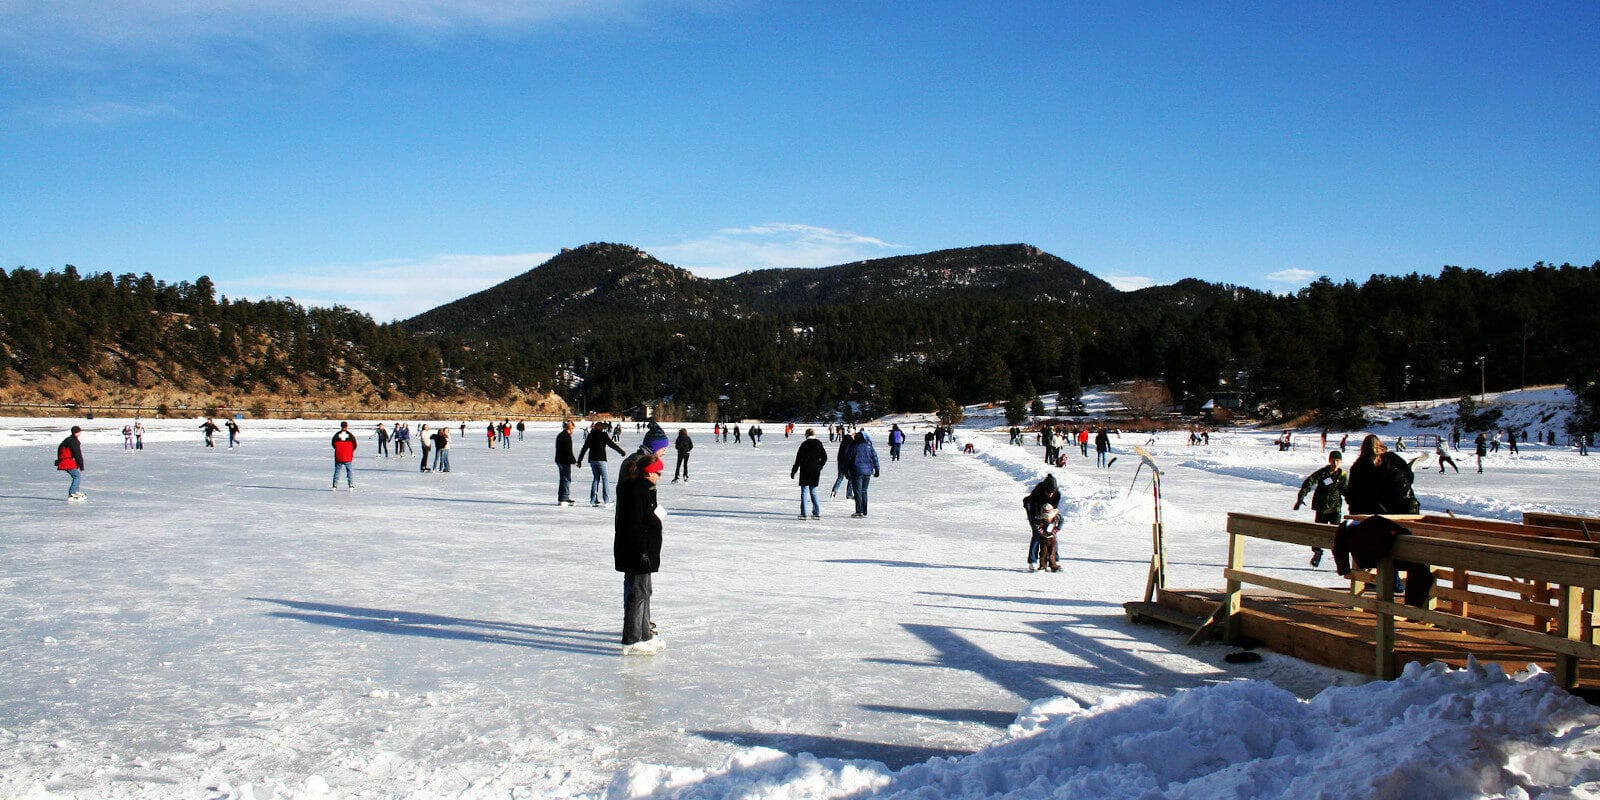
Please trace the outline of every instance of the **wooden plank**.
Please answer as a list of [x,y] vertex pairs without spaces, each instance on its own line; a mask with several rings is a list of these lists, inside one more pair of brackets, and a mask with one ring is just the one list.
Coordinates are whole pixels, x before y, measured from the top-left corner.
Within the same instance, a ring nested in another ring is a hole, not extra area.
[[1600,645],[1568,639],[1510,626],[1463,618],[1442,612],[1416,608],[1392,601],[1392,577],[1390,584],[1390,600],[1372,597],[1347,595],[1342,591],[1306,585],[1248,572],[1227,570],[1225,576],[1231,575],[1230,579],[1362,609],[1376,613],[1385,613],[1488,639],[1495,639],[1536,649],[1571,655],[1584,659],[1600,660]]
[[1123,604],[1126,612],[1133,621],[1137,622],[1142,618],[1150,618],[1189,630],[1196,630],[1202,627],[1207,619],[1194,615],[1154,602],[1131,601]]
[[[1241,605],[1242,582],[1234,579],[1227,579],[1227,593],[1223,611],[1224,617],[1224,641],[1230,644],[1239,641],[1239,623],[1238,616]],[[1227,568],[1224,574],[1243,569],[1243,551],[1245,536],[1230,533],[1228,541]]]
[[1465,529],[1440,525],[1413,523],[1406,526],[1412,535],[1457,541],[1508,545],[1547,552],[1566,553],[1581,555],[1600,555],[1600,543],[1573,540],[1568,538],[1552,538],[1527,535],[1515,535],[1494,531]]
[[1396,572],[1394,558],[1386,558],[1378,565],[1377,578],[1376,633],[1375,637],[1376,657],[1374,674],[1382,679],[1391,680],[1399,675],[1395,655],[1395,614],[1384,605],[1393,605]]
[[[1580,618],[1584,592],[1581,587],[1562,586],[1558,591],[1559,604],[1562,613],[1557,622],[1556,634],[1566,639],[1581,640],[1582,630]],[[1576,688],[1578,681],[1578,658],[1568,654],[1558,654],[1556,676],[1557,681],[1564,687],[1569,689]]]

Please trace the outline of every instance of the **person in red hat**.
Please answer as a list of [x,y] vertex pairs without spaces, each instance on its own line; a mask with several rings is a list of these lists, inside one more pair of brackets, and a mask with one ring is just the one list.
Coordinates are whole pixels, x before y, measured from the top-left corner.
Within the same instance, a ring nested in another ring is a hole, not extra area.
[[665,466],[660,456],[667,446],[667,438],[654,423],[641,451],[624,460],[619,471],[615,523],[614,568],[624,574],[623,593],[624,613],[622,639],[623,655],[652,655],[664,649],[664,642],[656,633],[650,612],[653,574],[659,570],[662,541],[662,520],[664,513],[657,505],[657,484]]

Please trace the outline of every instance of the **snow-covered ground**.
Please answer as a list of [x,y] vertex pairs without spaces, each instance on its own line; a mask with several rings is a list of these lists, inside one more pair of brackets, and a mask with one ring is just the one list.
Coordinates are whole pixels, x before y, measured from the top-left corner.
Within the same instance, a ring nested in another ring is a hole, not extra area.
[[[50,464],[69,420],[0,419],[0,797],[150,798],[565,797],[1315,797],[1594,797],[1600,794],[1600,714],[1531,672],[1412,670],[1396,683],[1370,682],[1270,654],[1260,664],[1226,665],[1223,645],[1187,647],[1178,631],[1128,624],[1119,604],[1143,594],[1152,516],[1148,476],[1131,456],[1102,471],[1076,453],[1056,474],[1064,486],[1063,573],[1026,573],[1021,495],[1046,473],[1038,447],[1015,448],[978,412],[959,432],[978,452],[923,458],[918,428],[899,463],[889,463],[883,424],[868,427],[884,462],[868,519],[851,519],[845,498],[824,498],[824,520],[801,522],[789,469],[800,434],[786,440],[773,422],[761,448],[711,442],[708,427],[695,424],[691,482],[661,485],[667,542],[653,608],[669,648],[659,657],[620,657],[620,576],[611,570],[611,511],[555,506],[554,426],[538,424],[508,450],[485,448],[481,422],[453,444],[451,474],[420,474],[414,458],[374,459],[375,443],[363,430],[354,493],[329,491],[331,423],[247,420],[241,449],[203,449],[197,420],[148,421],[147,450],[123,454],[119,420],[84,420],[86,504],[64,503],[66,481]],[[1221,431],[1203,448],[1166,433],[1147,446],[1161,466],[1171,585],[1220,586],[1227,511],[1309,516],[1289,511],[1300,479],[1325,459],[1310,431],[1293,451],[1270,446],[1277,432]],[[1420,472],[1417,488],[1425,509],[1508,520],[1529,509],[1600,515],[1600,461],[1557,446],[1490,457],[1484,474]],[[1251,568],[1339,585],[1329,569],[1311,573],[1302,548],[1251,546]],[[1126,433],[1112,442],[1119,456],[1147,438]],[[1389,440],[1414,419],[1376,428]]]

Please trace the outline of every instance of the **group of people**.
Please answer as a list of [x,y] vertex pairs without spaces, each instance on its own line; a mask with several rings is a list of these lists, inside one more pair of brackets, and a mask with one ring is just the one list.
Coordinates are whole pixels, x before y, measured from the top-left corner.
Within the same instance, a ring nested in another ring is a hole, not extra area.
[[[874,446],[864,432],[859,430],[851,435],[838,434],[837,474],[830,496],[836,496],[841,484],[847,484],[846,497],[855,501],[853,518],[867,517],[869,509],[869,488],[871,479],[880,476],[880,462]],[[800,491],[800,508],[799,519],[821,519],[817,493],[822,471],[828,460],[826,449],[816,437],[815,430],[807,428],[791,469],[791,479],[798,479]],[[810,502],[810,515],[806,514],[808,497]]]
[[[1108,455],[1110,448],[1110,429],[1102,426],[1091,435],[1091,427],[1081,426],[1074,430],[1064,426],[1045,425],[1036,432],[1036,440],[1044,449],[1045,462],[1052,467],[1065,467],[1067,450],[1075,441],[1082,457],[1087,458],[1091,439],[1096,450],[1098,467],[1105,467],[1109,465]],[[1012,427],[1012,442],[1020,444],[1021,432],[1019,428]]]
[[[1413,488],[1413,462],[1387,448],[1376,434],[1368,434],[1362,441],[1359,455],[1346,473],[1342,466],[1342,451],[1329,451],[1327,464],[1310,475],[1303,481],[1293,506],[1294,510],[1301,509],[1309,492],[1316,523],[1342,524],[1346,505],[1350,515],[1396,515],[1418,513],[1420,506]],[[1396,566],[1407,574],[1403,586],[1407,603],[1418,607],[1425,604],[1433,583],[1432,573],[1426,566],[1409,562],[1397,562]],[[1324,550],[1314,546],[1310,564],[1313,568],[1320,566]],[[1341,562],[1340,575],[1349,568]]]
[[131,424],[125,424],[122,430],[125,452],[135,452],[144,450],[144,436],[145,430],[141,417],[136,417]]

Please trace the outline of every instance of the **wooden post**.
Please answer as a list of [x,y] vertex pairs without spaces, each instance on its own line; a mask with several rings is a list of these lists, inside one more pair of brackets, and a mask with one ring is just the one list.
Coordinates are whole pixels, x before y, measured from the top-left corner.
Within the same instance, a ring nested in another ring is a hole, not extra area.
[[[1224,608],[1222,612],[1225,620],[1224,641],[1231,644],[1238,640],[1241,626],[1240,613],[1242,602],[1242,582],[1236,579],[1228,579],[1227,584],[1227,594]],[[1229,570],[1243,570],[1243,559],[1244,537],[1230,532],[1229,537],[1227,562]]]
[[[1375,655],[1375,673],[1378,678],[1392,681],[1398,674],[1395,650],[1395,622],[1393,614],[1380,608],[1376,613]],[[1378,600],[1390,603],[1394,602],[1394,586],[1396,575],[1396,570],[1393,557],[1385,557],[1377,568],[1377,580],[1376,595]]]
[[[1571,640],[1583,640],[1582,624],[1584,591],[1582,587],[1562,585],[1558,590],[1560,616],[1557,621],[1558,627],[1557,635]],[[1572,689],[1577,687],[1579,661],[1577,657],[1565,654],[1556,654],[1556,680],[1565,688]]]

